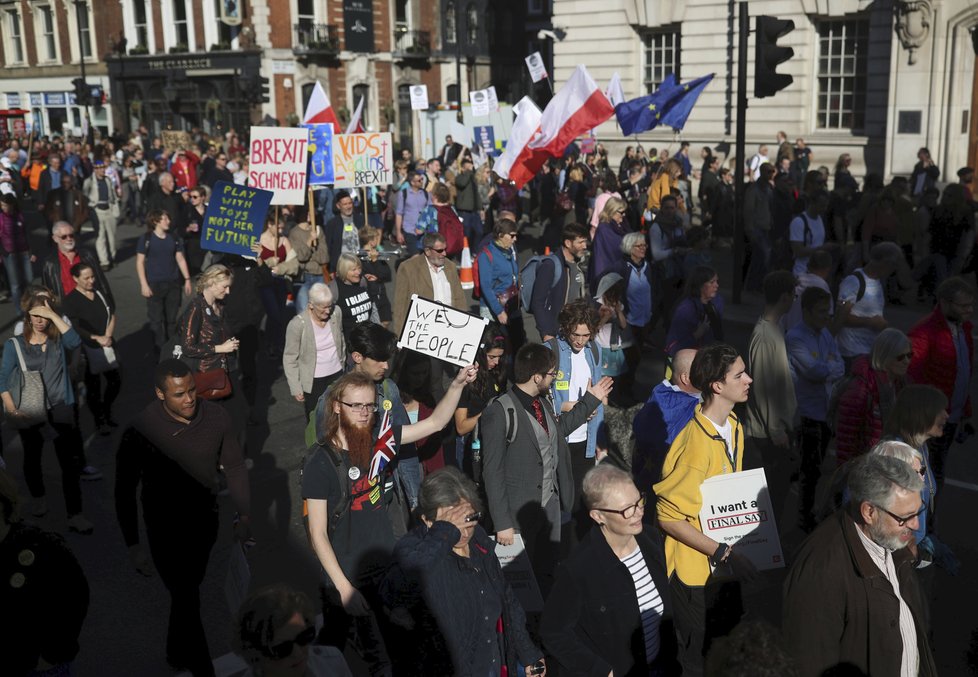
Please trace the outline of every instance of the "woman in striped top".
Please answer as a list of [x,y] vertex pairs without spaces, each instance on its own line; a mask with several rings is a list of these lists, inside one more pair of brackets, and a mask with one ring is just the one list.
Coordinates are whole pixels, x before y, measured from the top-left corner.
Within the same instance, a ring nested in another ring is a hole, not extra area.
[[646,496],[639,492],[629,474],[609,464],[601,464],[590,470],[583,479],[583,500],[595,525],[560,568],[543,614],[541,633],[547,652],[561,664],[561,674],[602,677],[679,675],[662,545],[642,528]]

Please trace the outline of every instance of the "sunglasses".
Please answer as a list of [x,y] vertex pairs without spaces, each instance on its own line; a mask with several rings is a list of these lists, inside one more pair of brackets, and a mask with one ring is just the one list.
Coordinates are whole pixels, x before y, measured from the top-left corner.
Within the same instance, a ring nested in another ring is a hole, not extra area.
[[912,352],[906,352],[908,353],[903,353],[896,356],[896,359],[902,361],[909,361],[911,360],[913,355]]
[[430,250],[440,255],[445,253],[447,250],[447,248],[439,248],[429,247]]
[[314,626],[309,626],[293,639],[273,645],[263,651],[267,657],[276,660],[281,660],[289,657],[293,653],[295,645],[302,647],[307,646],[313,642],[316,636],[316,630]]
[[202,197],[199,195],[192,194],[188,197],[190,197],[190,199],[199,199]]
[[65,234],[67,235],[56,236],[61,240],[67,240],[69,239],[74,240],[75,236],[72,234]]

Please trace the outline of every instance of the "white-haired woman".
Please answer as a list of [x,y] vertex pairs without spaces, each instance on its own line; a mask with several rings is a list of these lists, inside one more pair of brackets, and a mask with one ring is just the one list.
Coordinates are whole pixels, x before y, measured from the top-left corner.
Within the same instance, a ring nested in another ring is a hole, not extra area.
[[379,312],[370,294],[366,280],[363,275],[363,266],[359,258],[353,254],[343,253],[338,258],[336,273],[329,286],[334,302],[341,314],[343,335],[347,338],[355,325],[364,321],[379,322]]
[[542,617],[541,636],[548,652],[568,674],[605,675],[670,675],[679,673],[666,574],[661,544],[645,533],[643,522],[646,496],[637,489],[630,474],[608,463],[603,463],[588,471],[583,480],[584,502],[595,525],[572,554],[560,566]]
[[318,281],[309,287],[307,308],[292,319],[286,329],[286,339],[283,357],[283,369],[292,395],[296,401],[303,403],[307,419],[314,408],[319,398],[342,373],[345,348],[341,313],[335,311],[334,298],[329,286]]

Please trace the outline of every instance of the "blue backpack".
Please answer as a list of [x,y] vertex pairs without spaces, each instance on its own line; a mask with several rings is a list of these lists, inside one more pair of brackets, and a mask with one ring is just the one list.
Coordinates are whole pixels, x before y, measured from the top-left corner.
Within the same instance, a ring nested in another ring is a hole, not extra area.
[[519,293],[521,309],[525,312],[530,312],[530,304],[538,268],[541,263],[548,259],[552,260],[555,267],[555,271],[551,285],[551,290],[556,287],[560,280],[562,268],[560,260],[556,254],[551,253],[547,255],[535,255],[528,260],[520,271],[519,282]]

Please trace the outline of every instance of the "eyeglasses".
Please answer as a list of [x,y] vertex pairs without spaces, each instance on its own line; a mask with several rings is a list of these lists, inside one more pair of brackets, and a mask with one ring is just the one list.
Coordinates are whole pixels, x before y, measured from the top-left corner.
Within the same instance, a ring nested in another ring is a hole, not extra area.
[[622,209],[616,211],[616,214],[622,215],[626,214],[626,210]]
[[647,501],[646,494],[642,492],[638,501],[634,504],[620,510],[600,508],[593,508],[599,511],[617,514],[621,516],[625,519],[631,519],[636,513],[640,509],[644,510]]
[[200,195],[190,194],[190,199],[200,199],[201,197]]
[[279,643],[266,648],[263,652],[269,658],[276,660],[281,660],[289,657],[293,652],[295,646],[305,647],[312,643],[316,636],[316,630],[314,626],[309,626],[295,637],[294,639]]
[[447,248],[439,248],[429,247],[428,249],[440,255],[445,253],[447,250]]
[[918,517],[925,511],[926,507],[922,507],[919,511],[911,515],[904,517],[899,516],[880,506],[874,504],[874,506],[894,519],[899,527],[903,527],[909,522]]
[[348,407],[353,411],[357,413],[367,412],[374,413],[379,409],[375,402],[367,403],[352,403],[340,401],[340,403]]
[[545,373],[546,376],[552,377],[552,378],[557,376],[557,370],[553,370]]
[[74,241],[75,237],[73,234],[66,234],[65,235],[55,236],[59,239],[62,240],[66,240],[70,239]]
[[507,233],[508,236],[514,238],[515,240],[518,236],[518,233],[514,232],[510,232],[512,233]]
[[896,359],[900,361],[909,361],[911,360],[913,355],[912,352],[906,352],[908,353],[903,353],[896,356]]

